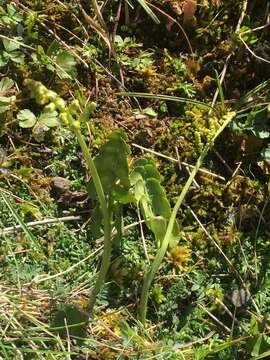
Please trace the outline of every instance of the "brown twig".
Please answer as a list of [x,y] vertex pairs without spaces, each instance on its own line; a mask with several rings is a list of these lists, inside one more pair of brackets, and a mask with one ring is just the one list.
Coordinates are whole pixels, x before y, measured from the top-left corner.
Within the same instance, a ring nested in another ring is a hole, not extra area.
[[[155,151],[151,149],[149,149],[134,143],[130,144],[134,147],[141,149],[141,150],[158,156],[166,159],[172,162],[178,163],[178,160],[174,158]],[[227,181],[226,180],[225,178],[221,176],[211,172],[205,169],[200,168],[199,171],[200,172],[213,177],[219,179],[223,181]],[[194,167],[194,166],[182,161],[181,162],[182,165],[191,169],[195,168]]]

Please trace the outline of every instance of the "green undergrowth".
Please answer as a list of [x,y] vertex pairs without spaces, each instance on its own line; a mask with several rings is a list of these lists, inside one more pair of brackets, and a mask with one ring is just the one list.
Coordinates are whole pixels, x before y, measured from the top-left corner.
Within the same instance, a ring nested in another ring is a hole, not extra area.
[[[186,359],[259,359],[270,357],[269,316],[270,257],[269,242],[269,137],[269,27],[267,23],[267,1],[248,2],[246,10],[238,1],[198,1],[196,12],[191,22],[185,25],[183,11],[177,15],[170,1],[111,3],[102,4],[102,17],[85,1],[6,1],[0,2],[0,268],[0,359],[73,359]],[[108,272],[97,296],[93,312],[89,317],[89,301],[98,276],[102,257],[104,219],[100,215],[95,191],[83,152],[71,127],[61,125],[60,113],[69,111],[75,121],[93,100],[97,105],[96,112],[81,122],[81,132],[100,175],[113,226],[116,230]],[[171,241],[150,288],[145,327],[137,320],[143,281],[162,243],[171,212],[192,171],[186,164],[194,166],[204,147],[210,143],[220,121],[232,109],[237,115],[216,141],[190,187],[178,212]],[[45,86],[51,98],[29,91],[30,78],[39,82],[37,87]],[[230,56],[224,82],[220,84],[221,71]],[[219,92],[215,106],[211,108],[212,99],[218,86]],[[241,14],[245,15],[239,31],[235,30]],[[164,12],[175,19],[181,26],[172,23]],[[57,107],[50,99],[56,95]],[[166,95],[163,99],[148,94]],[[140,146],[157,152],[151,154]],[[84,12],[94,19],[89,21]]]

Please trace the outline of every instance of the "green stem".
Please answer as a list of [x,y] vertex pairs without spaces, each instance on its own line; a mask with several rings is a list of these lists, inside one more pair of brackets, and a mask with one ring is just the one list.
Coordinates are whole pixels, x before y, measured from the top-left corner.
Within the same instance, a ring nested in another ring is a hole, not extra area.
[[109,211],[100,178],[93,160],[90,153],[87,145],[81,133],[80,128],[74,126],[72,128],[76,136],[86,161],[86,163],[92,177],[93,181],[97,194],[101,210],[103,216],[104,226],[104,246],[102,260],[100,270],[94,287],[91,296],[88,307],[88,310],[92,313],[97,297],[105,281],[106,275],[108,271],[110,265],[111,253],[111,224]]
[[199,157],[194,168],[181,192],[173,209],[166,231],[163,241],[160,248],[157,253],[151,266],[146,275],[143,283],[140,301],[139,310],[139,321],[143,324],[145,323],[147,311],[147,307],[150,287],[157,271],[158,270],[167,250],[178,211],[186,195],[188,190],[194,179],[206,156],[209,151],[213,146],[215,140],[225,128],[231,121],[236,113],[228,113],[226,118],[222,126],[218,130],[211,141],[206,145]]

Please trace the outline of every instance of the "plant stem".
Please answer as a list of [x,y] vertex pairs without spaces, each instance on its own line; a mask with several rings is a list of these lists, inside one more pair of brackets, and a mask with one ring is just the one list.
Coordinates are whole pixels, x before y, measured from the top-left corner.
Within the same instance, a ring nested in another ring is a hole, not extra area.
[[206,156],[209,151],[213,146],[215,140],[236,115],[233,112],[229,113],[225,116],[225,120],[222,126],[218,129],[213,138],[205,147],[201,153],[182,191],[177,200],[172,212],[166,231],[164,238],[151,266],[146,275],[143,283],[140,301],[139,310],[139,321],[144,325],[146,319],[147,309],[148,300],[150,287],[156,273],[159,268],[162,261],[166,253],[168,247],[176,217],[179,209],[186,195],[188,190],[194,179]]
[[73,130],[76,136],[86,161],[87,166],[93,181],[97,194],[101,210],[103,216],[104,226],[104,248],[103,252],[101,265],[99,273],[89,301],[88,309],[91,315],[97,297],[103,285],[110,265],[111,251],[111,224],[109,211],[100,178],[93,160],[87,145],[83,137],[79,128],[73,127]]

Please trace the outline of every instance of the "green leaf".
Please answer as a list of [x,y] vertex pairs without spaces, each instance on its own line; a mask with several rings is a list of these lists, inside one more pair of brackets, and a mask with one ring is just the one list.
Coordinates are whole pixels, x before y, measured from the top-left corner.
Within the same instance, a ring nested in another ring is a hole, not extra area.
[[8,52],[9,59],[16,63],[20,64],[24,64],[24,54],[20,51],[13,51],[9,53]]
[[144,109],[143,112],[144,114],[149,116],[152,117],[157,117],[158,114],[150,107],[148,107]]
[[19,113],[17,114],[17,118],[19,121],[20,119],[19,124],[22,128],[30,128],[34,126],[37,120],[36,116],[28,109],[26,109],[19,111]]
[[7,77],[5,77],[1,79],[0,84],[0,93],[1,95],[12,88],[14,84],[14,81],[11,79]]
[[74,58],[70,53],[66,51],[62,51],[57,55],[56,60],[57,66],[56,70],[59,77],[63,79],[68,78],[70,77],[74,79],[76,77],[77,73],[76,66],[76,62]]
[[72,304],[64,304],[59,306],[59,308],[55,315],[51,326],[58,332],[60,336],[64,336],[64,338],[68,334],[73,337],[77,338],[77,341],[82,342],[83,338],[87,337],[86,325],[88,321],[88,314],[81,310],[76,306]]
[[39,120],[39,122],[50,128],[51,127],[55,127],[59,125],[60,123],[58,119],[58,115],[57,111],[52,111],[54,112],[43,112],[40,116],[38,120]]
[[20,44],[18,44],[17,40],[16,42],[11,39],[2,39],[5,50],[9,53],[20,48]]
[[[100,177],[104,192],[119,201],[127,195],[130,187],[129,173],[127,155],[131,152],[125,141],[126,139],[124,132],[117,130],[110,134],[108,141],[100,149],[99,154],[95,157],[94,162]],[[96,193],[92,182],[91,180],[88,189],[89,193],[92,198],[96,198]]]
[[244,34],[241,36],[244,41],[249,45],[253,45],[259,40],[255,33],[247,26],[242,26],[239,31],[238,33],[239,35]]
[[[171,215],[171,208],[164,189],[161,185],[161,179],[154,161],[149,157],[145,157],[136,161],[135,161],[133,170],[130,177],[134,191],[134,195],[138,203],[147,226],[154,234],[156,241],[160,245],[164,237],[169,219]],[[176,221],[173,233],[170,241],[171,245],[176,245],[179,235],[178,223]]]

